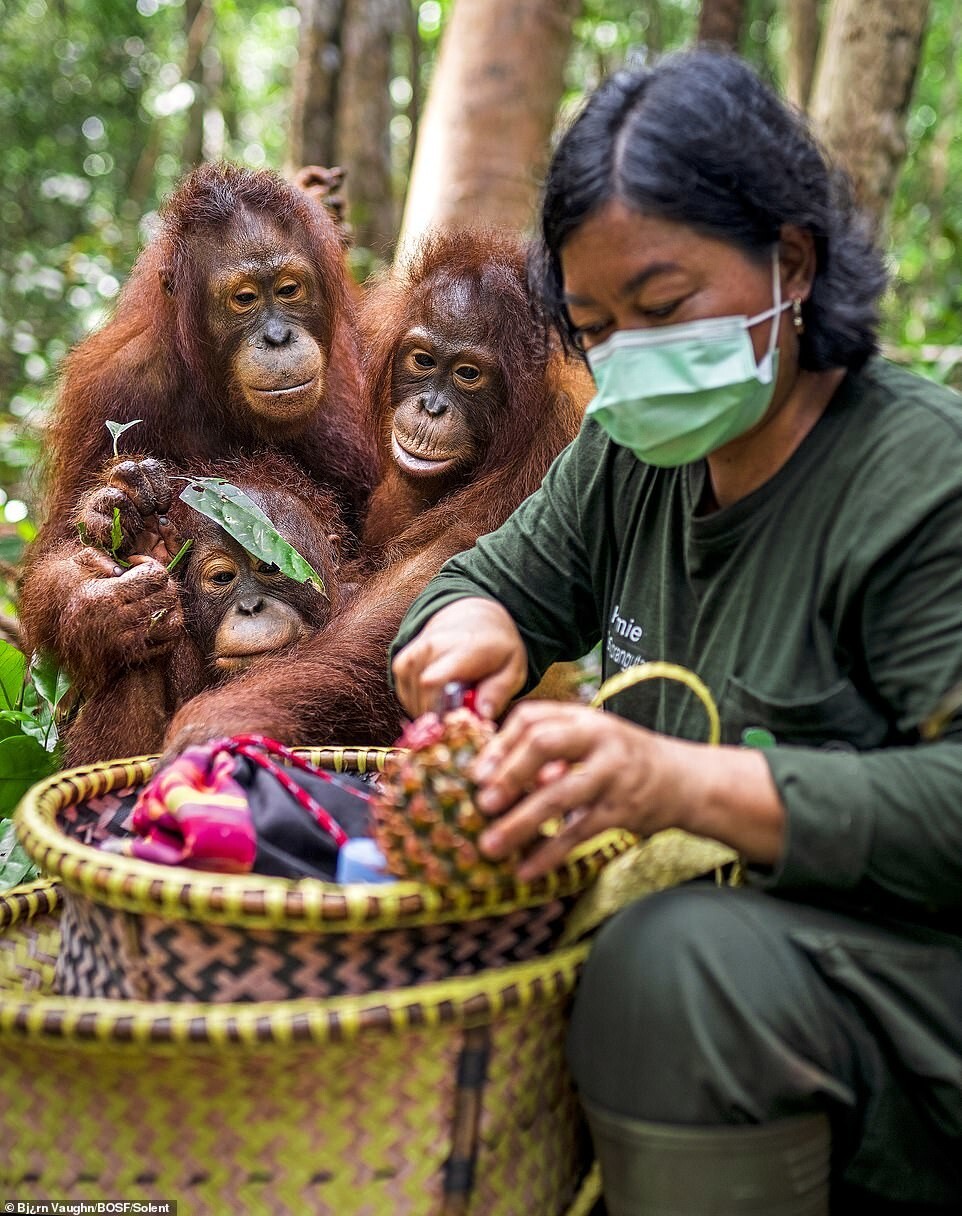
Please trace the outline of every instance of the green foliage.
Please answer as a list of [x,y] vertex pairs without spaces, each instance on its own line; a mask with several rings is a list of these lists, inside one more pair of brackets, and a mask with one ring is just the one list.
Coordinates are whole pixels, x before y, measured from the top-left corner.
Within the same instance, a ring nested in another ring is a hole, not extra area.
[[[907,123],[908,155],[891,208],[889,236],[895,282],[887,300],[885,333],[890,342],[903,349],[915,366],[926,374],[962,389],[962,328],[958,319],[962,316],[962,194],[957,187],[962,178],[962,34],[962,10],[955,0],[931,0],[928,34]],[[940,357],[931,347],[949,347]]]
[[0,891],[35,880],[39,875],[39,869],[30,859],[18,841],[12,820],[3,818],[0,822]]
[[50,657],[38,658],[28,668],[24,656],[10,644],[0,641],[0,890],[34,878],[38,871],[17,842],[11,818],[21,798],[31,786],[59,768],[59,744],[56,719],[69,688],[69,680]]
[[[191,118],[204,109],[204,156],[275,168],[283,166],[298,29],[295,0],[209,0],[214,25],[191,66],[183,0],[0,0],[0,144],[5,152],[0,179],[0,408],[0,561],[17,562],[24,539],[15,532],[38,494],[34,471],[41,463],[39,431],[63,356],[83,335],[104,319],[154,221],[157,206],[181,177]],[[962,384],[962,365],[953,354],[934,362],[931,347],[958,346],[962,293],[962,194],[954,186],[962,177],[962,8],[953,0],[931,0],[929,31],[908,120],[908,159],[895,196],[888,233],[895,284],[886,304],[885,337],[906,358],[939,378]],[[563,122],[605,73],[690,42],[697,27],[699,0],[585,0],[569,65]],[[401,194],[411,152],[411,122],[423,102],[452,0],[410,0],[416,19],[416,47],[399,44],[391,90],[396,106],[390,134]],[[741,51],[777,83],[782,75],[787,33],[777,0],[749,0]],[[352,257],[359,278],[377,264],[377,251],[360,249]]]
[[268,517],[244,492],[227,481],[216,477],[195,478],[180,494],[180,498],[198,512],[221,526],[248,552],[263,562],[277,566],[281,573],[300,583],[311,582],[320,593],[324,593],[323,581],[307,562],[277,531]]
[[116,556],[118,550],[123,542],[123,535],[119,508],[113,507],[113,513],[111,531],[111,552]]

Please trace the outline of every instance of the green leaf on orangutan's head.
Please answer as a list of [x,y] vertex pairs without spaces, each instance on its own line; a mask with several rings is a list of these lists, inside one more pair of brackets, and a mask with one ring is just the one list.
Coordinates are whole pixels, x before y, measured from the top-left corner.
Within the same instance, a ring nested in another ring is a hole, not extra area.
[[118,448],[118,441],[121,435],[129,429],[143,422],[142,418],[125,423],[120,423],[115,421],[107,420],[105,424],[113,439],[113,453],[115,457],[119,455]]
[[189,485],[180,493],[181,500],[219,525],[251,555],[264,562],[275,565],[283,574],[300,583],[312,583],[320,593],[325,594],[323,582],[320,576],[298,552],[281,536],[265,513],[241,490],[224,479],[213,477],[192,478]]

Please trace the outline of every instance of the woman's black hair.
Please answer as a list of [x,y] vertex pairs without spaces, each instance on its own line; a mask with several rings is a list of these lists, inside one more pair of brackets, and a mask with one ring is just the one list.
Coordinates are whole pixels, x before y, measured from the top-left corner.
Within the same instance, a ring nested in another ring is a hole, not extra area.
[[814,370],[860,367],[877,348],[878,303],[887,276],[868,224],[854,207],[849,180],[830,165],[800,115],[779,99],[745,62],[731,54],[699,50],[668,55],[653,67],[616,73],[597,89],[559,144],[550,164],[543,195],[541,239],[533,247],[530,265],[531,286],[567,346],[575,344],[563,294],[560,253],[565,241],[586,219],[611,200],[620,200],[644,213],[682,223],[708,236],[729,242],[751,257],[767,257],[784,223],[807,230],[815,240],[816,270],[811,294],[803,306],[804,331],[800,336],[799,365]]

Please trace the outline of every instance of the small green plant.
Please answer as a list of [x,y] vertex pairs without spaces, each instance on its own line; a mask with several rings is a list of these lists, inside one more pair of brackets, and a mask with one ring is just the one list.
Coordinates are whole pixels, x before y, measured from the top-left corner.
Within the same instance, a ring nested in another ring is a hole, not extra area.
[[119,508],[114,507],[112,517],[110,553],[119,565],[125,568],[129,568],[131,563],[122,558],[119,554],[119,550],[123,543],[123,535]]
[[37,872],[16,841],[11,816],[24,793],[38,781],[56,771],[59,766],[58,712],[69,689],[69,680],[50,656],[37,656],[29,666],[23,654],[9,643],[0,640],[0,890],[34,878]]
[[114,457],[119,457],[118,444],[118,440],[123,433],[135,426],[143,422],[142,418],[125,423],[121,423],[111,420],[107,420],[105,424],[113,439],[113,453]]
[[189,539],[184,542],[179,550],[166,567],[168,573],[172,572],[185,556],[193,544],[193,539]]

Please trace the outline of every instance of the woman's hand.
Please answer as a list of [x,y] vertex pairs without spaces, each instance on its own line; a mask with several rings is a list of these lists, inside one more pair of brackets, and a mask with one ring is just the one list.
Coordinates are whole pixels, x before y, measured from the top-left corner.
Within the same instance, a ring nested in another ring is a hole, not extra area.
[[[672,826],[720,839],[756,862],[773,863],[781,852],[784,812],[764,757],[755,749],[710,747],[658,734],[618,717],[579,705],[532,701],[516,705],[499,733],[478,756],[472,771],[481,788],[477,804],[484,813],[501,816],[484,834],[480,845],[493,859],[533,847],[518,870],[518,878],[527,882],[557,867],[574,846],[606,830],[619,826],[643,837]],[[541,837],[541,825],[552,819],[563,820],[558,835]]]
[[444,686],[453,680],[476,687],[476,710],[484,717],[496,718],[502,713],[512,698],[524,685],[527,673],[527,655],[520,635],[507,611],[495,601],[479,597],[468,597],[449,605],[435,614],[416,637],[394,659],[393,672],[398,699],[412,717],[436,708]]

